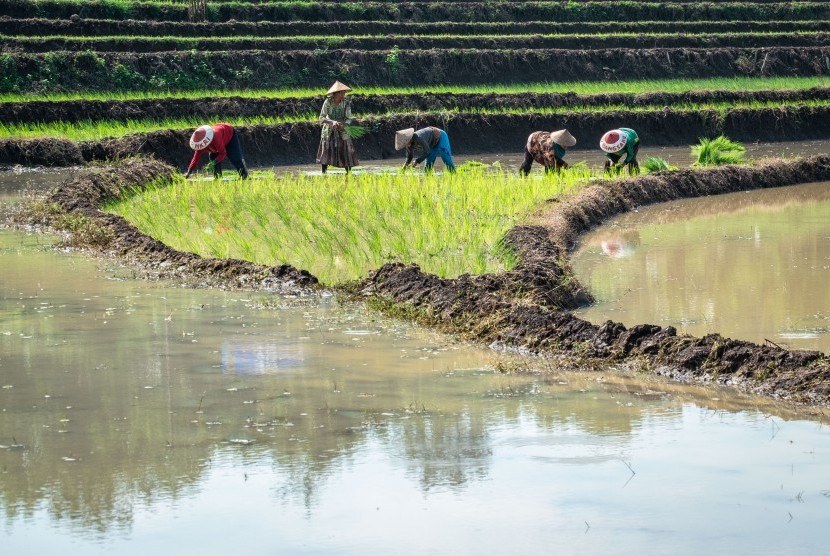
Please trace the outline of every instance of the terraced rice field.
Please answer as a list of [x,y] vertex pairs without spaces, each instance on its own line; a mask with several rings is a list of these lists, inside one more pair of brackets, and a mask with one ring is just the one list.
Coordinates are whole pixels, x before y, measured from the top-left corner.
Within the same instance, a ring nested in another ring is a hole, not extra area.
[[686,144],[706,135],[725,132],[737,140],[789,140],[827,138],[830,103],[830,7],[826,2],[771,1],[655,2],[574,1],[569,3],[504,1],[436,3],[426,2],[266,2],[218,1],[205,4],[177,2],[2,0],[0,4],[0,111],[0,163],[74,164],[142,152],[182,165],[187,156],[186,135],[191,128],[205,121],[225,120],[241,127],[248,157],[256,165],[313,162],[317,138],[316,114],[327,86],[336,78],[354,87],[353,111],[370,132],[357,143],[364,159],[394,156],[389,135],[400,125],[439,125],[451,131],[457,153],[517,151],[530,131],[566,126],[579,137],[593,137],[609,127],[627,124],[643,131],[650,145]]

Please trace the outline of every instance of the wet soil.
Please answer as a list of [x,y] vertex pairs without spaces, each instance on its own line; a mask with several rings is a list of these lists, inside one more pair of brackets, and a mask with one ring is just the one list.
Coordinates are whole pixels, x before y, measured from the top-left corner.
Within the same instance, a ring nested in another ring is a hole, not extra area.
[[[679,380],[723,384],[746,391],[800,403],[825,406],[830,402],[830,358],[816,351],[790,351],[774,345],[761,345],[710,334],[700,338],[678,334],[675,328],[645,324],[629,327],[609,321],[599,327],[573,315],[570,310],[591,302],[593,298],[574,277],[567,258],[579,235],[612,217],[642,205],[675,199],[830,180],[830,156],[817,156],[790,162],[774,162],[759,166],[680,171],[598,183],[563,201],[552,200],[535,221],[509,230],[503,241],[517,253],[519,262],[513,270],[496,274],[445,279],[423,273],[417,265],[386,264],[362,281],[343,288],[343,295],[359,298],[388,313],[431,325],[474,341],[552,357],[561,367],[606,368],[611,365],[664,375]],[[108,232],[103,242],[87,244],[139,264],[151,276],[178,277],[199,285],[284,291],[317,286],[313,276],[289,266],[265,267],[243,261],[207,259],[174,250],[142,234],[121,218],[100,212],[98,208],[105,201],[159,177],[168,176],[175,170],[155,160],[129,160],[113,168],[93,171],[59,187],[47,199],[46,210],[28,213],[28,223],[65,226],[67,214],[79,215]],[[82,243],[85,236],[75,224],[74,239]]]
[[[714,382],[765,395],[804,403],[826,405],[830,400],[830,360],[820,352],[786,350],[774,345],[760,345],[711,334],[698,338],[678,334],[675,328],[645,324],[629,327],[610,321],[598,326],[578,318],[567,311],[590,300],[590,295],[575,282],[567,259],[578,235],[614,216],[646,204],[682,198],[826,180],[830,177],[830,156],[820,156],[795,162],[770,164],[757,167],[731,167],[698,171],[688,170],[603,183],[591,187],[571,199],[552,204],[535,226],[520,226],[510,230],[505,240],[519,252],[521,265],[497,279],[488,276],[441,280],[421,272],[416,265],[388,264],[369,276],[356,294],[395,314],[410,315],[423,322],[480,342],[557,356],[563,365],[604,366],[613,363],[682,380]],[[564,277],[560,286],[534,279],[542,269],[550,276]],[[497,283],[514,287],[495,287]]]
[[[412,93],[383,95],[354,93],[350,95],[354,113],[361,116],[382,115],[392,112],[434,112],[444,110],[476,110],[482,107],[508,109],[532,110],[540,108],[629,106],[634,107],[668,107],[717,103],[740,103],[803,102],[830,99],[830,87],[818,87],[804,90],[730,91],[692,91],[676,93],[660,92],[635,94],[631,93],[588,94],[562,93]],[[0,103],[5,123],[78,122],[88,120],[128,121],[137,119],[160,120],[180,117],[184,115],[214,119],[262,116],[295,116],[318,113],[322,97],[260,98],[239,97],[165,98],[122,100],[80,100],[8,102]]]
[[514,83],[548,81],[581,81],[756,76],[820,76],[830,74],[830,47],[806,47],[737,48],[616,48],[591,50],[543,49],[429,49],[401,50],[390,63],[388,51],[345,49],[281,51],[262,50],[210,52],[188,51],[144,53],[112,52],[54,52],[39,54],[9,52],[4,54],[4,63],[9,75],[3,85],[6,91],[31,92],[58,92],[68,90],[115,91],[138,88],[154,89],[158,80],[178,89],[184,84],[193,88],[203,84],[207,76],[229,89],[312,87],[338,79],[352,83],[381,86],[439,84],[478,84],[484,74],[500,83]]
[[[67,35],[72,36],[166,36],[189,37],[230,36],[260,36],[265,37],[298,36],[391,35],[442,34],[465,35],[500,34],[608,33],[608,23],[600,22],[523,21],[511,22],[436,22],[348,21],[313,22],[301,21],[261,21],[257,22],[231,21],[220,23],[199,23],[129,19],[125,20],[80,18],[76,22],[69,19],[24,18],[14,19],[4,15],[0,20],[0,34],[27,36]],[[830,21],[708,21],[615,21],[614,31],[621,33],[713,33],[746,32],[830,31]]]
[[[645,146],[694,145],[700,138],[725,134],[735,141],[752,142],[762,139],[766,142],[820,139],[830,136],[830,106],[794,106],[778,108],[713,110],[675,110],[578,112],[549,115],[529,114],[482,115],[478,114],[414,114],[362,119],[358,122],[367,127],[368,133],[355,142],[363,160],[401,157],[401,153],[394,150],[394,131],[407,127],[438,126],[448,131],[454,152],[459,154],[521,151],[529,133],[539,130],[568,128],[578,141],[577,147],[592,145],[609,129],[625,125],[637,129]],[[183,169],[193,155],[187,141],[192,130],[183,129],[131,134],[117,138],[77,143],[58,139],[18,140],[8,139],[0,140],[0,164],[61,166],[76,165],[80,160],[88,162],[113,160],[143,154],[153,156]],[[238,128],[247,163],[254,166],[307,164],[315,162],[321,129],[315,121],[295,124],[242,126]]]

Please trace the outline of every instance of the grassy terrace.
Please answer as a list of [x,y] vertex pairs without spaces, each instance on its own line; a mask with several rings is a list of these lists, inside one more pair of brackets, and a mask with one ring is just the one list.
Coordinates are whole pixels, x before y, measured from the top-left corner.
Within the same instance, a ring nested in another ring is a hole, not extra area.
[[[830,86],[830,76],[809,77],[752,77],[596,82],[551,82],[507,85],[503,84],[490,84],[463,86],[429,84],[417,87],[356,87],[354,92],[369,95],[402,95],[416,93],[448,93],[452,94],[477,93],[519,94],[528,92],[535,93],[562,93],[591,94],[624,93],[637,94],[659,92],[722,91],[799,90]],[[137,91],[102,93],[98,91],[77,91],[69,93],[29,94],[0,94],[0,102],[56,101],[79,100],[128,100],[162,98],[216,98],[231,97],[254,98],[323,98],[324,89],[293,88],[289,89],[248,90],[217,90],[205,89],[193,91]]]
[[514,264],[511,254],[499,245],[505,231],[543,205],[546,200],[576,190],[592,173],[583,167],[552,176],[537,175],[532,180],[475,166],[461,167],[456,175],[425,175],[420,172],[354,175],[345,181],[343,176],[269,175],[260,173],[240,187],[230,187],[226,181],[177,181],[173,186],[154,189],[112,205],[107,210],[122,215],[146,233],[175,248],[211,257],[238,258],[269,265],[288,263],[307,270],[331,286],[364,276],[371,270],[391,261],[417,262],[426,271],[450,278],[467,272],[478,274],[508,268]]
[[[344,35],[394,35],[413,36],[446,34],[453,35],[472,35],[591,34],[608,33],[608,23],[596,22],[522,21],[518,22],[420,22],[416,23],[365,21],[306,22],[301,21],[281,22],[250,22],[200,23],[90,19],[84,18],[77,22],[66,19],[0,19],[0,33],[11,36],[53,36],[58,35],[85,36],[157,36],[194,37],[217,36],[255,36],[260,37],[303,36],[333,37]],[[616,33],[661,33],[802,32],[830,30],[830,20],[812,19],[796,21],[616,21],[613,28]]]
[[[79,141],[97,140],[105,138],[122,136],[129,133],[146,132],[165,129],[191,129],[203,124],[206,117],[157,120],[132,120],[124,121],[90,120],[74,123],[59,122],[43,124],[5,124],[0,121],[0,138],[22,138],[59,137]],[[518,115],[537,116],[588,113],[600,114],[612,111],[622,111],[633,113],[663,112],[663,107],[632,107],[625,105],[606,105],[579,108],[573,107],[543,107],[531,109],[506,109],[482,107],[474,110],[443,110],[439,112],[420,112],[419,116],[435,115],[445,119],[467,115]],[[678,104],[671,107],[674,111],[715,111],[724,114],[733,109],[748,109],[829,106],[830,99],[793,102],[767,102]],[[285,117],[262,116],[252,117],[224,117],[217,115],[215,119],[225,121],[234,125],[285,124],[317,121],[317,112],[310,112],[304,115]],[[364,117],[360,121],[368,126],[385,116],[406,114],[411,112],[403,110]]]
[[98,52],[147,52],[192,50],[211,51],[258,50],[300,50],[333,49],[388,50],[395,48],[553,48],[580,49],[680,47],[700,48],[706,47],[824,46],[830,44],[830,36],[824,31],[810,32],[770,32],[696,33],[692,34],[664,33],[547,34],[523,35],[429,35],[407,36],[350,35],[331,37],[308,36],[270,37],[242,36],[201,38],[185,37],[58,36],[28,37],[0,35],[0,39],[9,49],[21,49],[27,52],[50,52],[56,50],[76,51],[91,50]]
[[[352,20],[397,21],[515,21],[550,20],[567,22],[578,21],[615,21],[658,20],[691,21],[700,20],[727,21],[744,20],[751,21],[825,19],[830,18],[830,6],[825,2],[720,2],[716,3],[668,2],[640,2],[622,0],[617,2],[463,2],[443,4],[416,2],[260,2],[256,3],[233,1],[207,4],[207,16],[209,21],[225,21],[232,19],[243,21],[329,21]],[[164,2],[134,2],[127,0],[74,1],[70,0],[1,0],[0,14],[18,18],[27,17],[66,18],[74,14],[89,18],[188,21],[187,4]]]

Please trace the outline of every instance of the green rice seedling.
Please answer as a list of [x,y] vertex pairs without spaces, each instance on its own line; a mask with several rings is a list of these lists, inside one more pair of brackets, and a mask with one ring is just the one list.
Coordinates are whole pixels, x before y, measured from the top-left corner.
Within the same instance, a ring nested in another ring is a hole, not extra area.
[[356,139],[363,137],[368,131],[366,127],[358,125],[347,125],[346,130],[349,136]]
[[734,142],[722,135],[713,139],[702,138],[699,144],[691,147],[692,156],[695,161],[692,165],[697,167],[704,166],[713,166],[727,164],[739,164],[744,162],[745,147],[739,143]]
[[665,159],[658,157],[648,157],[641,166],[644,171],[649,173],[653,172],[664,171],[670,171],[677,170],[677,167],[669,164]]
[[571,193],[596,176],[585,167],[550,175],[538,174],[526,179],[494,167],[470,165],[468,171],[451,174],[421,172],[312,176],[301,173],[273,175],[248,180],[244,187],[230,187],[222,181],[177,181],[171,186],[154,188],[114,203],[108,209],[127,218],[146,233],[178,249],[186,249],[205,256],[232,257],[270,265],[287,263],[314,273],[325,284],[332,285],[359,278],[388,262],[414,262],[426,271],[449,277],[466,273],[479,274],[509,269],[517,259],[500,241],[509,229],[545,205],[545,201]]

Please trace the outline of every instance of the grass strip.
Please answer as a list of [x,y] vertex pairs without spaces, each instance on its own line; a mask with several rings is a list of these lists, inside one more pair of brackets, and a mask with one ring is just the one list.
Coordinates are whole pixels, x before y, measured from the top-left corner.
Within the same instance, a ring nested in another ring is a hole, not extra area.
[[149,190],[117,202],[105,209],[125,217],[143,232],[175,248],[208,257],[237,258],[268,265],[287,263],[311,272],[325,284],[336,285],[356,279],[387,262],[416,262],[426,271],[448,278],[465,273],[479,274],[508,269],[516,262],[500,243],[505,232],[543,205],[545,201],[574,191],[592,175],[584,166],[555,175],[539,174],[527,179],[482,165],[462,165],[456,174],[427,174],[409,171],[372,174],[313,176],[302,174],[260,174],[247,181],[178,181],[171,186]]
[[[568,93],[583,94],[628,93],[635,94],[661,92],[793,90],[830,86],[830,77],[817,76],[813,77],[740,77],[695,79],[645,80],[593,82],[543,82],[527,84],[436,85],[393,87],[360,87],[352,83],[355,92],[374,95],[398,95],[418,93],[449,93],[453,94],[474,93]],[[282,89],[241,90],[207,89],[192,91],[135,91],[117,92],[83,91],[68,93],[30,94],[0,94],[0,102],[87,100],[126,100],[164,98],[213,98],[232,97],[255,98],[294,98],[323,97],[325,92],[321,89],[299,88]]]
[[[303,115],[278,117],[269,116],[247,117],[206,117],[159,120],[130,120],[124,121],[102,120],[87,120],[71,123],[66,122],[6,124],[0,121],[0,138],[25,139],[51,137],[82,141],[99,140],[112,137],[117,137],[132,133],[147,132],[166,129],[193,129],[209,121],[225,121],[234,125],[275,125],[318,121],[316,112]],[[372,115],[358,120],[370,128],[373,122],[380,121],[387,117],[411,114],[418,117],[432,116],[451,123],[453,118],[468,115],[497,115],[538,116],[561,114],[624,112],[635,113],[656,111],[655,106],[631,106],[610,104],[602,106],[575,107],[571,106],[535,108],[531,110],[512,108],[495,108],[483,107],[479,109],[447,110],[414,113],[405,110],[388,112],[382,115]],[[725,113],[733,109],[749,109],[799,107],[817,107],[830,105],[830,99],[789,102],[774,101],[737,103],[725,102],[690,104],[678,104],[671,106],[672,110],[693,112],[711,110]]]

